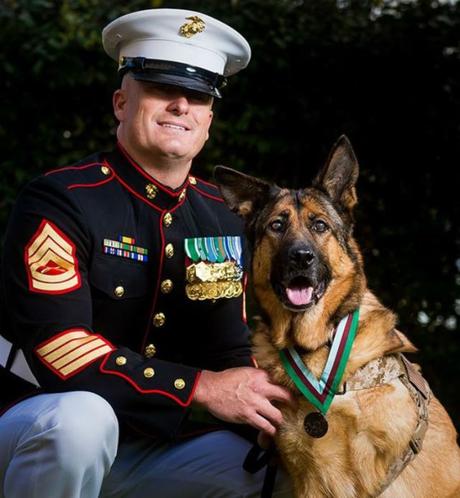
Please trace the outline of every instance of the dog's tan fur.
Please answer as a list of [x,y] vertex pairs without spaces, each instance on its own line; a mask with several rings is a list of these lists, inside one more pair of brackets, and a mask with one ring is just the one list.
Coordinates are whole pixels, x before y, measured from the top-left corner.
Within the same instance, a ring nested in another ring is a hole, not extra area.
[[[298,392],[280,364],[278,353],[270,338],[272,331],[265,323],[259,322],[254,335],[255,354],[260,366],[268,371],[275,382],[289,387],[298,397],[299,406],[296,412],[283,407],[284,422],[276,438],[276,442],[288,471],[293,479],[297,497],[319,498],[324,497],[359,498],[375,496],[386,476],[390,464],[406,450],[416,424],[416,412],[413,401],[405,387],[397,380],[388,385],[360,391],[351,391],[342,396],[336,396],[327,414],[329,429],[324,438],[316,439],[306,434],[303,427],[304,416],[314,408]],[[460,454],[456,442],[456,433],[448,415],[436,398],[432,398],[429,407],[429,427],[420,453],[381,496],[385,498],[435,498],[460,496]],[[393,331],[394,316],[367,290],[361,305],[359,328],[344,376],[345,381],[361,366],[378,357],[395,351],[409,352],[414,348],[404,335]],[[320,376],[327,358],[328,348],[324,346],[302,357],[315,376]],[[321,319],[310,321],[306,330],[319,330],[326,334],[331,332],[323,328]]]
[[[360,368],[372,360],[396,352],[412,353],[416,349],[403,334],[395,329],[396,317],[368,290],[359,249],[350,232],[341,243],[333,233],[323,236],[305,233],[319,251],[327,255],[332,277],[325,293],[314,306],[304,312],[296,313],[282,305],[270,282],[274,255],[279,249],[279,240],[261,227],[253,237],[252,279],[256,296],[265,315],[257,324],[254,333],[254,352],[260,367],[267,370],[274,382],[288,387],[298,399],[297,410],[282,406],[284,421],[275,439],[283,461],[292,478],[297,498],[363,498],[377,495],[392,463],[404,454],[417,424],[417,410],[407,388],[397,378],[388,384],[335,396],[327,414],[329,429],[325,436],[317,439],[310,436],[304,431],[304,416],[315,409],[298,391],[282,366],[279,357],[279,350],[294,345],[304,348],[303,361],[316,376],[320,377],[329,352],[328,342],[339,317],[360,306],[359,326],[343,378],[344,382]],[[429,421],[422,450],[380,496],[384,498],[431,498],[460,497],[460,451],[456,441],[456,432],[448,415],[437,399],[432,397],[428,407]],[[312,190],[306,189],[296,204],[288,190],[278,189],[271,202],[269,212],[259,216],[258,224],[265,226],[281,215],[289,219],[289,227],[283,238],[297,237],[307,230],[308,221],[318,216],[333,225],[337,212]],[[342,210],[340,215],[346,226],[357,198],[354,187],[357,174],[334,199],[334,176],[341,174],[341,161],[353,160],[354,156],[346,138],[334,148],[329,161],[329,173],[324,173],[317,183]],[[254,198],[264,186],[253,182],[251,191],[241,194],[239,182],[216,175],[225,199],[234,210],[239,212],[239,206],[244,205],[244,212],[240,212],[247,220],[255,210]]]

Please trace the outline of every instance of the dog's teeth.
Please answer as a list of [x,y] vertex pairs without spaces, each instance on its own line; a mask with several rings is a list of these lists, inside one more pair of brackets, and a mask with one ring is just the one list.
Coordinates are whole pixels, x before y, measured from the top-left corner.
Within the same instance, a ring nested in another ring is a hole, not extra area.
[[309,304],[311,302],[313,295],[313,287],[309,287],[307,288],[287,288],[286,291],[287,296],[291,303],[297,306],[301,306]]

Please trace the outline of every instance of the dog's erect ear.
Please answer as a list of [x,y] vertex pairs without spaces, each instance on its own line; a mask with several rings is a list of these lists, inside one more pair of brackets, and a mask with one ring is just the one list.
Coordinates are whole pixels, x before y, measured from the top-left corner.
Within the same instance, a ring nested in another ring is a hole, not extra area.
[[274,186],[260,179],[245,174],[230,168],[223,166],[216,166],[214,170],[214,177],[223,197],[229,208],[244,219],[248,219],[252,217],[259,208],[267,202],[273,193]]
[[331,199],[342,207],[346,211],[351,211],[357,201],[355,186],[358,178],[359,169],[357,160],[350,142],[346,136],[342,135],[333,147],[328,158],[327,162],[314,181],[313,186],[328,194]]

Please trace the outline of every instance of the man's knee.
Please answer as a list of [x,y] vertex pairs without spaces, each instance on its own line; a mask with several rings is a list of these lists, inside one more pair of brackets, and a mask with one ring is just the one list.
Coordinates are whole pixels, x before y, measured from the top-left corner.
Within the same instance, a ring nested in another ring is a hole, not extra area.
[[64,470],[75,465],[82,467],[88,467],[99,461],[108,471],[116,455],[118,440],[118,422],[112,407],[101,397],[90,392],[77,391],[55,395],[52,402],[45,412],[36,417],[26,434],[21,438],[24,443],[27,439],[29,445],[35,442],[41,447],[46,446],[55,454],[56,462]]

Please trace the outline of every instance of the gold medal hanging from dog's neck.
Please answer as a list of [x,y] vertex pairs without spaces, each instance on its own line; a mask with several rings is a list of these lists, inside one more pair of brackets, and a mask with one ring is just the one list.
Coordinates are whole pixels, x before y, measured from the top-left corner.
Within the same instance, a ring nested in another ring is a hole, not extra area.
[[359,308],[342,319],[336,329],[330,351],[321,378],[317,379],[304,363],[295,348],[287,348],[279,352],[280,358],[285,370],[296,386],[305,398],[320,411],[306,414],[304,422],[305,431],[313,437],[322,437],[327,433],[328,425],[325,416],[341,382],[358,326],[359,318]]

